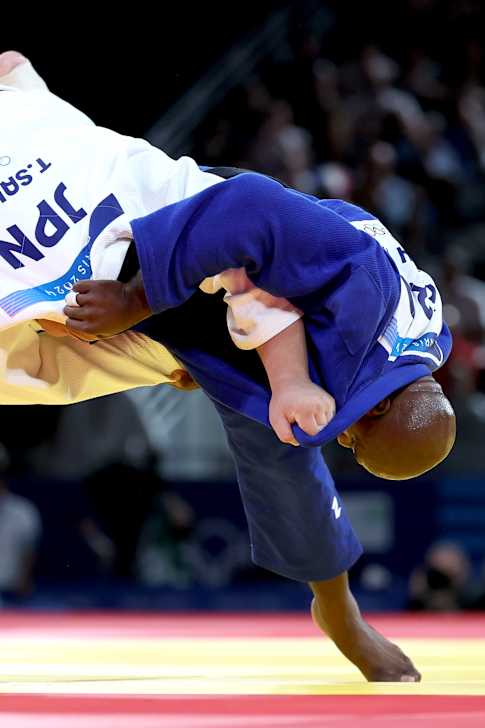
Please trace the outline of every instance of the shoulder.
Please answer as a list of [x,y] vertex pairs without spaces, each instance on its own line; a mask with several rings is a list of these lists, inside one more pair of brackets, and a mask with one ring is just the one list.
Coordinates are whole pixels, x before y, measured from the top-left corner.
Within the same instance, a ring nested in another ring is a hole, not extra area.
[[377,217],[364,209],[352,203],[338,199],[323,199],[318,202],[321,206],[331,210],[349,222],[354,222],[368,220],[377,221]]

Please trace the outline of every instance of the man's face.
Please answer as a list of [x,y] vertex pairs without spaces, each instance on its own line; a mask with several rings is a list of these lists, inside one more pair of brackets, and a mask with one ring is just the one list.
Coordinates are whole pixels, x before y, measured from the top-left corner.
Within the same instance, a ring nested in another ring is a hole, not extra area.
[[391,398],[386,398],[377,405],[365,415],[340,434],[337,438],[338,443],[343,447],[351,449],[357,462],[365,467],[364,463],[364,459],[366,448],[366,444],[370,430],[375,423],[377,418],[384,416],[389,410],[391,406]]

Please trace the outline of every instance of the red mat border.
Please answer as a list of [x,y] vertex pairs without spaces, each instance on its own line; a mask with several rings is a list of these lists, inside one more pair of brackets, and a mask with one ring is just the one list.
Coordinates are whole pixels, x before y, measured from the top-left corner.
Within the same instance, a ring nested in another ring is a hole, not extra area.
[[[47,637],[52,632],[57,636],[110,638],[114,637],[137,638],[161,637],[165,639],[186,637],[219,639],[232,638],[249,638],[314,637],[318,634],[307,613],[252,614],[240,613],[229,614],[171,613],[136,612],[124,614],[107,612],[69,613],[20,613],[4,611],[0,613],[0,635],[7,635],[11,632],[24,632],[31,636]],[[370,623],[385,634],[394,638],[461,639],[485,638],[485,612],[471,615],[457,614],[442,614],[438,616],[427,614],[371,614],[366,616]]]
[[434,696],[416,695],[356,696],[350,695],[328,696],[249,696],[239,695],[209,696],[191,695],[137,696],[133,695],[117,696],[108,695],[92,696],[41,695],[33,694],[9,695],[0,695],[0,713],[76,715],[90,714],[105,715],[120,713],[127,715],[175,715],[179,714],[206,715],[270,715],[274,716],[294,714],[300,716],[320,714],[331,715],[403,715],[442,713],[482,713],[485,709],[485,696]]

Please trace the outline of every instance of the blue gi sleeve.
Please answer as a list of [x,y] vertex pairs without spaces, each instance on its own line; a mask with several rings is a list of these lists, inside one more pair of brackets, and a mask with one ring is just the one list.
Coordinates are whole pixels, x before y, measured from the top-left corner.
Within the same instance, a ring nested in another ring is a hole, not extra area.
[[182,304],[194,293],[203,279],[231,268],[245,267],[254,284],[276,296],[297,299],[319,291],[341,273],[342,248],[355,255],[368,252],[375,244],[369,236],[356,229],[336,213],[262,175],[247,173],[215,185],[187,199],[163,208],[145,217],[132,221],[132,227],[149,304],[154,314]]

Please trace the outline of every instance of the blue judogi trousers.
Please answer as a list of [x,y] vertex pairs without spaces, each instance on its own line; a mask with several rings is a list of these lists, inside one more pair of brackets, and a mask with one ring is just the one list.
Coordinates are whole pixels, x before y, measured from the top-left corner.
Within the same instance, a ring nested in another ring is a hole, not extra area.
[[248,523],[253,561],[260,566],[292,579],[303,581],[316,581],[330,579],[349,569],[362,553],[362,548],[352,528],[320,449],[290,446],[280,442],[273,431],[256,421],[248,418],[212,400],[223,423],[230,450],[235,462],[239,487]]
[[[253,561],[258,565],[292,579],[303,581],[314,581],[330,579],[349,569],[362,553],[362,548],[351,526],[320,448],[296,447],[282,443],[270,428],[224,404],[204,388],[203,382],[201,388],[214,404],[224,427],[229,447],[235,462],[239,487],[248,523]],[[217,355],[258,382],[267,380],[257,353],[238,350],[228,336],[226,321],[226,305],[218,295],[212,297],[198,291],[186,304],[142,321],[136,328],[169,348],[173,336],[181,334],[197,351],[202,348]],[[200,372],[186,352],[175,348],[174,355],[198,381]]]

